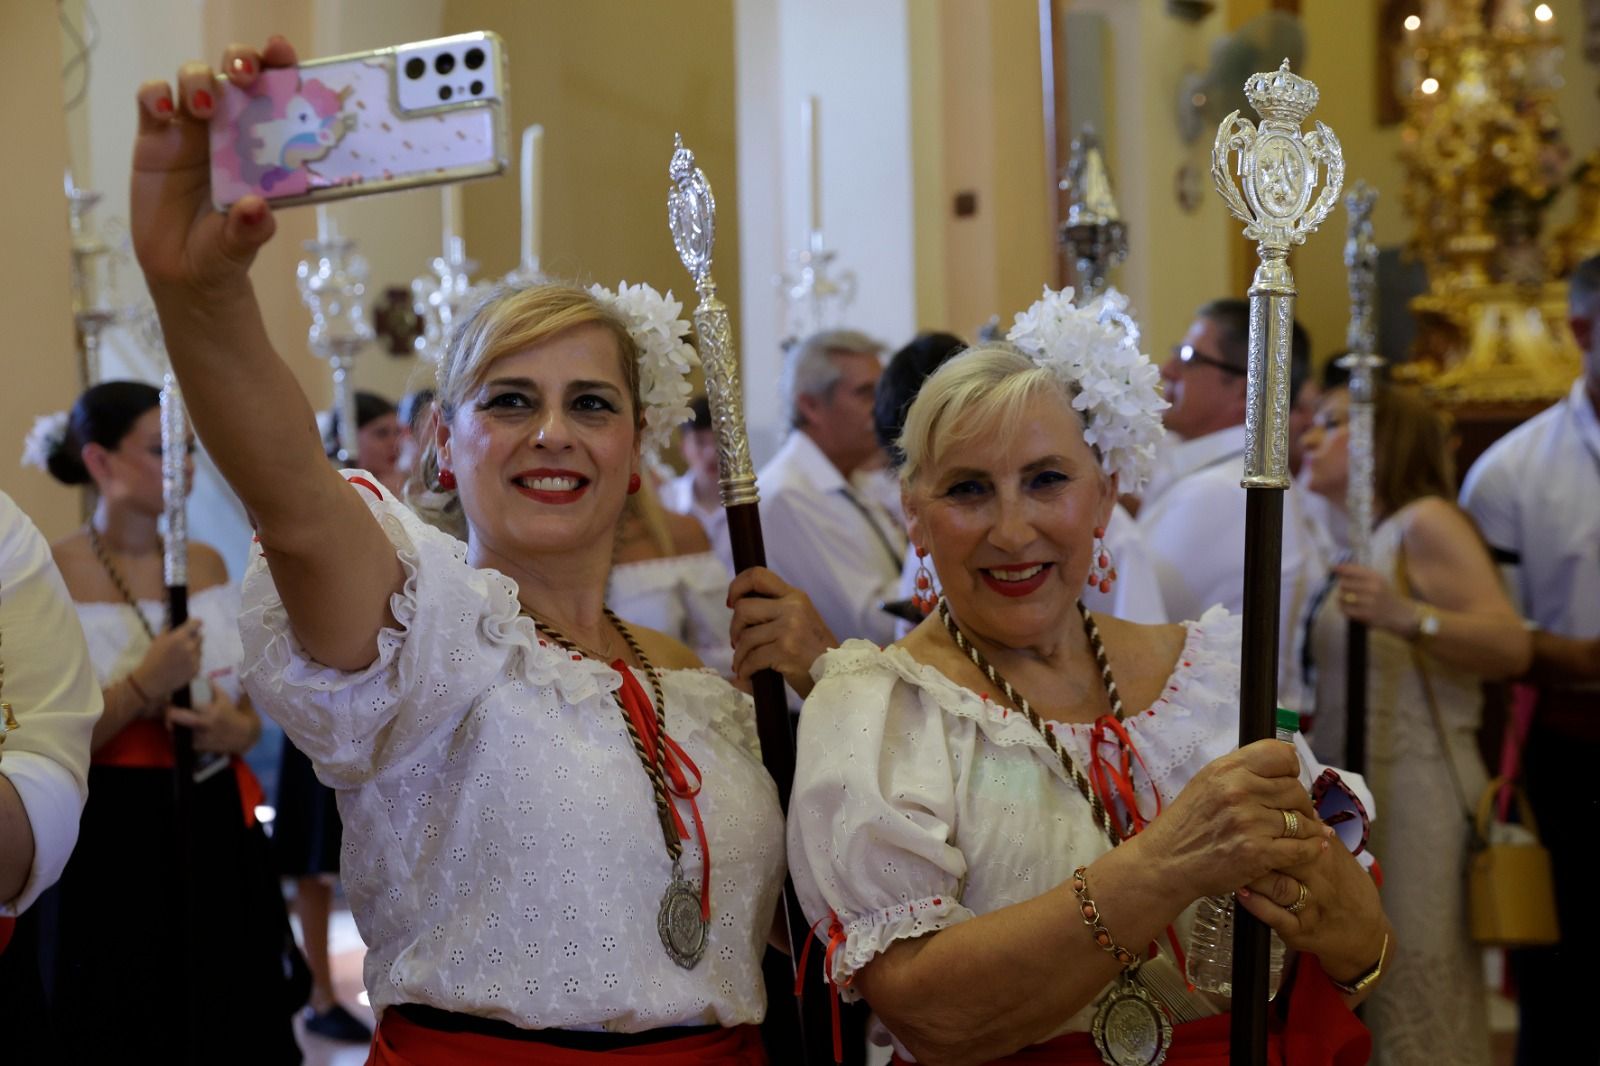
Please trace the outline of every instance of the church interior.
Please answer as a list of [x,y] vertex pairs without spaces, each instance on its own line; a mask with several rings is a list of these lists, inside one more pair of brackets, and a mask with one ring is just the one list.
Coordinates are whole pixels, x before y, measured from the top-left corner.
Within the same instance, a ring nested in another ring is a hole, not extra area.
[[[1121,292],[1151,366],[1199,358],[1195,310],[1221,298],[1252,299],[1264,253],[1218,186],[1247,178],[1218,131],[1239,114],[1258,120],[1244,83],[1286,65],[1318,94],[1303,127],[1329,130],[1309,183],[1343,181],[1330,210],[1286,249],[1295,317],[1309,339],[1309,379],[1358,403],[1362,356],[1443,419],[1456,483],[1506,435],[1600,383],[1600,344],[1570,325],[1568,277],[1600,251],[1600,0],[442,0],[9,0],[0,7],[0,71],[10,167],[0,207],[0,314],[11,323],[0,411],[6,446],[20,449],[31,425],[102,381],[163,382],[169,359],[134,249],[129,188],[138,85],[196,58],[215,63],[229,44],[287,37],[305,60],[489,30],[502,53],[495,174],[282,208],[250,274],[267,336],[316,412],[333,453],[355,461],[349,424],[366,425],[362,395],[396,404],[434,383],[451,321],[497,282],[560,278],[584,286],[644,282],[680,301],[686,321],[704,304],[668,216],[675,138],[689,148],[715,195],[714,280],[728,314],[750,465],[781,459],[798,416],[785,359],[821,330],[867,337],[878,360],[931,331],[973,342],[1002,338],[1042,291]],[[1462,1058],[1424,1055],[1379,1007],[1364,1014],[1387,1045],[1371,1062],[1502,1064],[1558,1061],[1518,1054],[1520,983],[1508,949],[1482,947],[1456,1000],[1482,1035]],[[358,1025],[355,1041],[296,1030],[307,1063],[363,1063],[374,1014],[361,978],[363,946],[341,889],[331,887],[333,995]],[[235,584],[251,565],[252,517],[202,440],[187,506],[188,536],[215,547]],[[51,542],[82,529],[95,508],[91,490],[66,491],[45,469],[0,462],[0,488]],[[1519,700],[1509,672],[1485,685],[1477,741],[1491,778]],[[271,827],[285,733],[266,717],[247,757],[265,787],[255,813]],[[1309,654],[1318,624],[1314,581],[1282,620],[1280,665]],[[916,564],[896,481],[881,497],[893,579]],[[664,485],[693,473],[693,455],[674,438],[647,474]],[[1249,377],[1287,350],[1250,324]],[[1573,640],[1600,640],[1591,620],[1562,629],[1513,596],[1520,613]],[[1600,664],[1568,693],[1600,712]],[[761,485],[770,556],[788,551]],[[1346,196],[1367,189],[1362,233]],[[810,596],[841,641],[847,635],[817,592]],[[1391,782],[1368,765],[1380,808]],[[889,1061],[884,1041],[856,1061]],[[1247,367],[1216,365],[1242,387]]]

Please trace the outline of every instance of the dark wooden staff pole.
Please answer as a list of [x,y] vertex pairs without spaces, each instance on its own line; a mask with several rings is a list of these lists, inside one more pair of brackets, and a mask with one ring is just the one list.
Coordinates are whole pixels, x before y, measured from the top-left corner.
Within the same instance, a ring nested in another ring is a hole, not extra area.
[[[1300,126],[1318,102],[1317,86],[1291,73],[1286,59],[1278,71],[1255,74],[1245,84],[1245,95],[1262,120],[1259,128],[1235,112],[1222,121],[1214,144],[1212,174],[1219,193],[1234,215],[1246,223],[1245,238],[1257,241],[1260,260],[1251,285],[1244,487],[1247,495],[1239,745],[1274,737],[1277,696],[1283,495],[1290,485],[1287,457],[1289,378],[1295,286],[1287,258],[1290,247],[1303,242],[1335,206],[1343,178],[1343,157],[1337,138],[1320,121],[1313,132],[1303,135]],[[1235,1066],[1263,1066],[1266,1060],[1270,930],[1242,908],[1235,907],[1230,1062]]]
[[[711,271],[716,207],[711,187],[678,136],[669,170],[673,185],[668,197],[669,224],[678,253],[695,281],[699,302],[693,314],[705,376],[708,402],[718,443],[720,484],[736,571],[766,565],[754,471],[749,452],[735,345],[727,309],[719,299]],[[795,738],[788,711],[784,681],[776,671],[763,670],[751,679],[763,763],[775,782],[786,820],[795,769]],[[800,1060],[809,1063],[823,1063],[831,1044],[831,1016],[821,988],[823,952],[813,950],[800,987],[811,992],[798,1004],[801,1041]],[[790,878],[785,878],[783,901],[793,964],[798,966],[801,953],[811,936]],[[784,990],[768,989],[770,1012],[781,1000]]]

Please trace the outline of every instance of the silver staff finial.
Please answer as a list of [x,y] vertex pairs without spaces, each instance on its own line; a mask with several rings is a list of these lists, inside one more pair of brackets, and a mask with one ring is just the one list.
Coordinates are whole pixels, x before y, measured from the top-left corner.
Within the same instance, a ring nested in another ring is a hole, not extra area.
[[1262,119],[1259,127],[1233,112],[1220,124],[1214,145],[1212,174],[1217,190],[1232,213],[1245,223],[1245,238],[1256,241],[1261,261],[1252,280],[1245,466],[1245,487],[1285,488],[1289,486],[1287,435],[1289,400],[1289,365],[1295,286],[1286,258],[1291,247],[1304,242],[1336,206],[1343,182],[1344,162],[1338,138],[1320,121],[1306,134],[1299,127],[1319,101],[1316,85],[1290,71],[1287,59],[1277,71],[1254,74],[1245,82],[1246,97]]
[[759,502],[754,469],[748,445],[736,347],[727,308],[719,298],[711,270],[715,228],[715,201],[710,184],[677,134],[668,173],[673,182],[667,201],[669,226],[680,258],[694,279],[699,302],[693,313],[710,411],[718,445],[720,490],[724,507]]
[[674,244],[683,263],[696,282],[697,288],[709,280],[715,239],[715,201],[710,185],[703,172],[695,163],[693,152],[683,145],[681,134],[675,134],[674,150],[669,167],[669,174],[674,184],[668,194],[668,217]]

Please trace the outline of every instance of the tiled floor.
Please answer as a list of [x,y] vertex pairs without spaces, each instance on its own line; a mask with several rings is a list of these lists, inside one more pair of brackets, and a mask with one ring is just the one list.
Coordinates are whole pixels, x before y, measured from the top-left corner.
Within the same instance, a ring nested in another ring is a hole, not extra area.
[[[374,1021],[372,1012],[361,999],[364,994],[362,971],[365,948],[348,911],[341,906],[331,917],[329,937],[331,962],[337,997],[345,1007],[370,1024]],[[367,1060],[368,1046],[335,1042],[315,1035],[306,1034],[297,1020],[296,1033],[305,1054],[304,1066],[362,1066]]]

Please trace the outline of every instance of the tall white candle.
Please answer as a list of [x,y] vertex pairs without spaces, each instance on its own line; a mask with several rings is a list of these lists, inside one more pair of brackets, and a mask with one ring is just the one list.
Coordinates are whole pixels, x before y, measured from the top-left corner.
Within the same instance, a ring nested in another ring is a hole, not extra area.
[[523,134],[521,164],[521,217],[522,221],[521,266],[530,270],[538,270],[541,243],[540,216],[542,185],[542,149],[543,127],[539,123],[526,128]]
[[805,152],[808,187],[808,230],[814,234],[822,229],[820,162],[820,119],[818,98],[813,95],[803,99],[801,112],[802,138]]
[[337,227],[326,204],[319,204],[316,208],[317,242],[326,246],[338,237]]
[[456,238],[463,236],[463,227],[462,205],[459,185],[447,184],[442,188],[443,246],[446,256],[448,256]]

